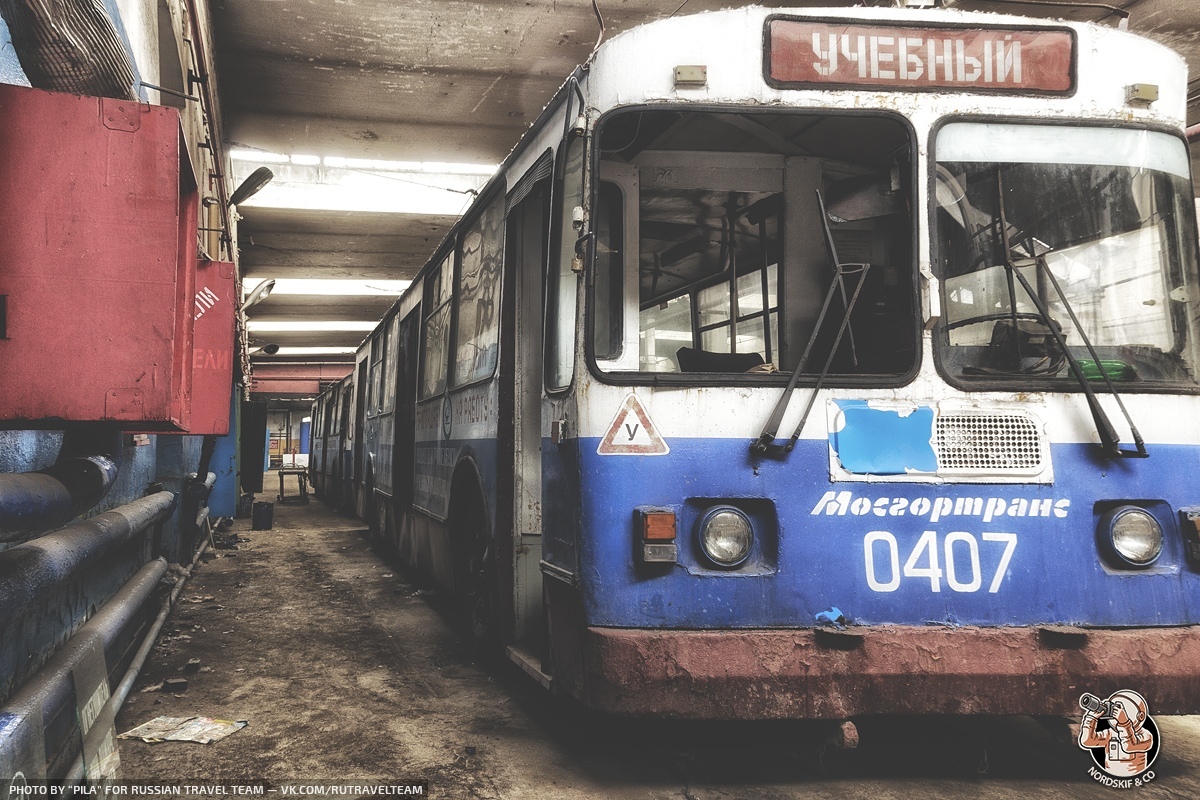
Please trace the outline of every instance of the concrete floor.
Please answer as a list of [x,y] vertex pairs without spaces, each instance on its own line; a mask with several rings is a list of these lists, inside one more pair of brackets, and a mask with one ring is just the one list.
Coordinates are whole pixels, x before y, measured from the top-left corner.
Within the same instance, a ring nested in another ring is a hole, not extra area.
[[[515,670],[484,670],[472,663],[454,633],[450,602],[382,562],[367,546],[361,522],[332,513],[316,500],[308,506],[275,505],[273,531],[250,532],[249,520],[238,520],[234,531],[251,540],[204,563],[184,591],[171,619],[116,724],[121,732],[160,715],[245,719],[249,726],[216,744],[120,742],[121,778],[285,783],[302,780],[426,780],[429,798],[747,799],[854,798],[1093,798],[1106,791],[1087,776],[1089,756],[1073,745],[1061,745],[1031,719],[946,720],[896,719],[860,721],[861,747],[853,752],[824,747],[822,729],[810,724],[700,724],[602,719],[563,708]],[[1154,783],[1136,790],[1138,798],[1192,798],[1200,794],[1200,717],[1157,718],[1163,740]],[[202,661],[183,695],[137,691],[181,672],[192,657]]]

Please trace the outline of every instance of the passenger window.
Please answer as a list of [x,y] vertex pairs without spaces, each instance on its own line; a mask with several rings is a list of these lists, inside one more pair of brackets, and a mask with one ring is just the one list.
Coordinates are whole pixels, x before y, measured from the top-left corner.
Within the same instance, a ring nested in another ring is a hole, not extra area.
[[499,333],[500,289],[504,240],[503,223],[504,198],[500,197],[486,208],[475,223],[461,235],[460,273],[458,287],[455,340],[456,350],[453,385],[460,386],[490,377],[494,372],[497,362]]
[[678,352],[681,348],[694,346],[692,331],[691,295],[682,295],[643,311],[640,316],[640,370],[647,372],[679,372]]
[[384,326],[384,346],[383,363],[381,369],[383,383],[381,397],[381,411],[386,413],[394,410],[396,395],[396,373],[398,341],[397,337],[399,314],[392,316],[391,320]]
[[373,415],[378,413],[380,405],[381,364],[383,359],[383,347],[382,334],[372,337],[370,348],[369,396],[368,411]]
[[438,268],[432,271],[425,279],[423,295],[423,348],[420,393],[422,399],[437,395],[444,391],[446,383],[449,342],[450,302],[452,294],[453,252],[450,252]]

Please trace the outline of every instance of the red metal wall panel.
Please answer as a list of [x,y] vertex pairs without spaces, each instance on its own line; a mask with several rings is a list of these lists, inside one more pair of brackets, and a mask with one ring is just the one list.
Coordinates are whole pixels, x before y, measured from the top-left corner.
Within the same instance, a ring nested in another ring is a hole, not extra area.
[[191,309],[195,322],[191,422],[190,433],[228,435],[234,357],[236,301],[235,270],[233,263],[201,260],[198,267],[194,304]]
[[0,293],[7,307],[6,339],[0,340],[0,369],[5,385],[0,394],[0,426],[41,427],[61,421],[115,421],[135,430],[186,431],[191,387],[197,198],[195,181],[181,145],[178,115],[174,109],[118,100],[78,97],[0,84]]

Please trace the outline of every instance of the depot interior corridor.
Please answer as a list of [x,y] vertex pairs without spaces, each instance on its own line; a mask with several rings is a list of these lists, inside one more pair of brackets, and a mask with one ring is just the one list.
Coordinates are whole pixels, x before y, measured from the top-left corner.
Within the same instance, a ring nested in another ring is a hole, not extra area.
[[[271,789],[315,779],[425,782],[431,798],[480,798],[762,800],[810,796],[837,798],[958,797],[968,793],[981,798],[1091,798],[1098,789],[1086,775],[1087,755],[1072,743],[1062,744],[1031,718],[862,720],[857,751],[838,750],[826,741],[827,729],[816,723],[683,723],[666,720],[625,720],[593,716],[548,695],[511,665],[487,668],[473,662],[456,626],[457,611],[448,598],[380,559],[369,547],[361,523],[314,501],[307,505],[275,504],[272,530],[252,532],[248,518],[234,523],[237,548],[206,551],[116,723],[120,733],[158,716],[205,716],[249,723],[215,744],[120,740],[121,775],[137,781],[170,774],[175,782],[245,783]],[[1143,788],[1144,797],[1178,797],[1165,786],[1200,785],[1200,717],[1159,717],[1164,745],[1155,769],[1164,783]],[[187,680],[183,690],[157,687],[168,679]]]

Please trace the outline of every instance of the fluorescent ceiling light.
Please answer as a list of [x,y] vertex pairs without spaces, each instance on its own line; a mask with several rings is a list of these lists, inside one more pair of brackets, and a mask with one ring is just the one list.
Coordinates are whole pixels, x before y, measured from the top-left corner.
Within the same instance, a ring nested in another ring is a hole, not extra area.
[[319,332],[342,331],[354,332],[358,331],[367,332],[373,330],[378,321],[260,321],[248,320],[248,330],[252,332]]
[[290,159],[287,155],[280,154],[267,151],[234,149],[229,152],[229,157],[233,160],[244,161],[258,163],[288,163]]
[[415,172],[435,175],[442,174],[488,176],[495,173],[497,165],[456,162],[428,161],[401,161],[391,160],[298,154],[287,155],[263,150],[235,149],[228,152],[231,160],[258,163],[291,163],[299,165],[314,166],[323,163],[327,167],[345,169],[393,172]]
[[334,156],[326,156],[323,160],[327,167],[360,170],[390,172],[414,172],[435,175],[442,174],[491,176],[498,168],[494,165],[484,165],[465,163],[443,162],[420,162],[373,159],[346,158]]
[[278,355],[322,355],[351,354],[357,352],[357,347],[321,346],[313,347],[281,347],[278,352]]
[[[276,168],[273,182],[244,204],[248,207],[458,216],[467,208],[475,195],[484,187],[495,168],[488,166],[434,162],[391,162],[362,159],[324,158],[325,167],[318,166],[322,159],[316,156],[292,155],[288,165]],[[266,160],[255,155],[251,158],[233,161],[234,179],[241,179]]]
[[[287,279],[281,278],[276,280],[271,296],[286,295],[316,295],[361,296],[400,295],[412,282],[407,280],[357,280],[335,279]],[[248,294],[264,279],[252,279],[244,280],[244,292]]]

